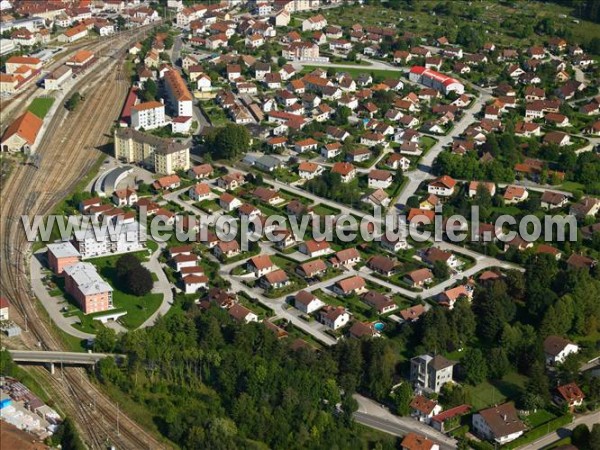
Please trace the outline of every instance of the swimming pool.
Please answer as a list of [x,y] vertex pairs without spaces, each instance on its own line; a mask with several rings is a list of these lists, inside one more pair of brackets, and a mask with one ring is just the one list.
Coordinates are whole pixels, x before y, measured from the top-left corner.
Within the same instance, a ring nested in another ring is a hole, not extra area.
[[374,325],[375,330],[379,332],[380,332],[385,328],[385,324],[382,322],[376,322]]

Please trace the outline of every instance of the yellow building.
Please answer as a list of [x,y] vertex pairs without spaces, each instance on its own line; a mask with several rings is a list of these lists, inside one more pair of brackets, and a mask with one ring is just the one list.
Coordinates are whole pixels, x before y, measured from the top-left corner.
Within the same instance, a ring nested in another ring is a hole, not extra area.
[[124,162],[142,164],[150,168],[159,174],[172,174],[179,170],[187,170],[190,168],[189,145],[177,141],[173,139],[162,138],[148,134],[129,128],[120,128],[115,131],[114,153],[114,157]]

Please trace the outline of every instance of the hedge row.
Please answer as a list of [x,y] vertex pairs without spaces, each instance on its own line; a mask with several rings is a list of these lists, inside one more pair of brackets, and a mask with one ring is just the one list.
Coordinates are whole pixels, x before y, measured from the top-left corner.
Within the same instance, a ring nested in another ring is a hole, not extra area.
[[537,427],[532,429],[521,437],[503,446],[503,449],[513,449],[530,443],[572,422],[573,418],[571,414],[565,414]]

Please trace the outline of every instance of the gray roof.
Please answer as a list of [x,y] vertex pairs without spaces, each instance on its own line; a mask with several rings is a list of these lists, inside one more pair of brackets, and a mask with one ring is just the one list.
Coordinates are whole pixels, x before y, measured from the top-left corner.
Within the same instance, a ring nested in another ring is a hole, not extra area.
[[102,279],[96,270],[95,266],[90,263],[84,262],[80,262],[76,264],[68,266],[64,269],[67,275],[71,277],[81,292],[85,295],[93,295],[113,291],[112,287],[107,282]]
[[268,155],[264,155],[256,160],[256,164],[257,164],[264,167],[278,167],[282,165],[282,161],[279,159],[275,157]]
[[72,243],[67,241],[67,242],[52,243],[47,245],[48,251],[50,251],[54,256],[58,258],[73,257],[79,257],[81,256],[78,250],[74,247]]
[[432,367],[436,370],[441,370],[455,365],[456,363],[457,362],[451,361],[440,355],[435,355],[432,359],[430,363]]
[[117,136],[122,139],[132,139],[137,142],[141,142],[149,145],[155,148],[155,152],[163,154],[168,154],[173,153],[190,148],[190,143],[183,143],[173,139],[163,138],[149,134],[130,128],[119,128],[115,131]]

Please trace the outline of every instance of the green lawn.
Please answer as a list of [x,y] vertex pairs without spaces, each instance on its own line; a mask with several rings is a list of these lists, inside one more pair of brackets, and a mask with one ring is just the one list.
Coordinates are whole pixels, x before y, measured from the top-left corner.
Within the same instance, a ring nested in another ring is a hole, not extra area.
[[323,204],[317,204],[313,209],[315,214],[322,216],[331,215],[336,215],[340,213],[341,211],[328,206]]
[[546,410],[542,409],[543,410],[538,410],[534,413],[533,413],[526,417],[525,421],[529,424],[532,429],[546,423],[553,419],[557,417],[556,415]]
[[[127,329],[134,329],[138,327],[149,317],[156,311],[162,302],[163,298],[163,294],[155,294],[151,293],[141,297],[134,296],[125,292],[117,279],[116,270],[116,262],[120,256],[116,255],[105,257],[92,259],[88,261],[96,266],[97,270],[103,278],[107,280],[114,290],[113,295],[113,304],[116,309],[123,309],[127,311],[126,315],[121,317],[119,320]],[[141,259],[145,256],[146,252],[137,252],[135,255]]]
[[501,404],[509,398],[513,398],[518,397],[527,380],[527,377],[513,372],[505,376],[502,380],[498,380],[490,382],[486,381],[475,386],[468,386],[467,389],[470,393],[472,404],[475,410],[479,410],[495,404]]
[[368,66],[360,67],[362,66],[352,67],[341,67],[337,68],[334,66],[327,66],[327,67],[315,65],[305,65],[301,73],[308,73],[318,68],[325,70],[332,68],[338,72],[344,72],[350,74],[353,78],[357,78],[360,74],[370,74],[375,78],[388,79],[392,78],[393,79],[401,78],[403,73],[400,71],[376,69],[372,69]]
[[30,111],[40,118],[43,119],[51,108],[53,104],[55,99],[51,97],[47,98],[40,97],[33,100],[30,105],[28,109]]

